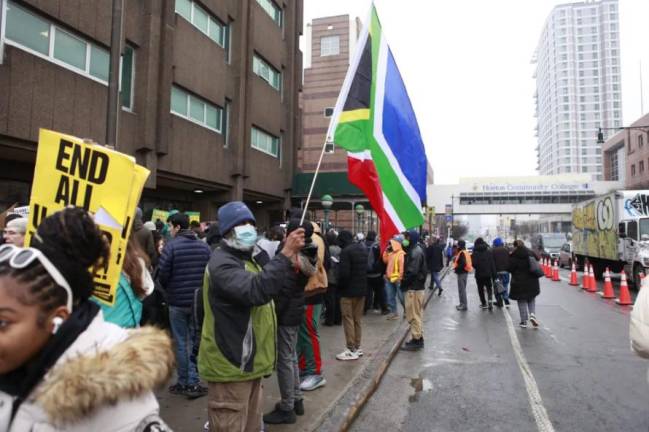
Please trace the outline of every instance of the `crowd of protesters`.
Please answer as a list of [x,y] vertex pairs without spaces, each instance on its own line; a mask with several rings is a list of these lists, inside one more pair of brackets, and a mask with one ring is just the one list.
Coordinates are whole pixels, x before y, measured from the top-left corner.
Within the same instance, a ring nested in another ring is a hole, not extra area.
[[[273,226],[260,235],[254,215],[243,202],[231,202],[218,208],[218,221],[206,227],[190,221],[186,214],[172,211],[167,221],[143,222],[142,210],[137,209],[112,304],[93,296],[93,272],[108,260],[108,242],[86,211],[70,207],[46,218],[25,246],[27,218],[17,215],[7,215],[0,253],[0,348],[6,355],[0,358],[0,430],[21,431],[42,423],[58,427],[74,424],[73,430],[101,430],[100,424],[109,420],[126,430],[170,430],[159,417],[153,388],[176,377],[168,392],[192,399],[208,396],[207,430],[260,430],[264,424],[289,424],[305,413],[303,393],[325,386],[320,341],[320,324],[343,327],[342,351],[334,357],[343,362],[363,358],[363,316],[368,313],[383,314],[387,320],[406,319],[411,335],[401,349],[413,352],[424,348],[423,309],[425,286],[442,295],[440,276],[446,260],[458,276],[459,310],[467,310],[466,282],[468,274],[474,271],[482,309],[508,306],[510,298],[518,301],[522,327],[537,326],[534,297],[539,294],[538,280],[529,274],[529,261],[535,256],[519,241],[511,253],[498,238],[491,247],[478,238],[471,254],[462,240],[448,248],[435,236],[421,240],[419,230],[409,230],[386,240],[384,251],[376,232],[354,234],[346,230],[321,232],[318,224],[300,220],[300,211],[289,213],[285,224]],[[281,397],[272,411],[262,415],[262,379],[276,373]],[[92,374],[93,380],[83,380],[83,374]]]

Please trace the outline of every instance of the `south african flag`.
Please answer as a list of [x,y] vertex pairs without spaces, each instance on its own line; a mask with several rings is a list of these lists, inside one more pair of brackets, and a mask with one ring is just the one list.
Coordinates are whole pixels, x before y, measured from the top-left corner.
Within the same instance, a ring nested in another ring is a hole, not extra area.
[[373,5],[370,12],[369,25],[365,25],[358,42],[357,48],[339,95],[326,139],[348,151],[348,177],[350,182],[362,190],[377,214],[381,223],[380,235],[382,246],[395,234],[423,224],[422,203],[426,203],[427,158],[415,114],[399,71],[382,31],[376,10]]

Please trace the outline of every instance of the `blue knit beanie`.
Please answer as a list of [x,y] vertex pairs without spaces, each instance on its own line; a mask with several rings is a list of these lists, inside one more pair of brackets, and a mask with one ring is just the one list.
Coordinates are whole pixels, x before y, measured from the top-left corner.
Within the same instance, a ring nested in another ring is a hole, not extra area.
[[503,241],[500,237],[496,237],[493,242],[493,246],[495,247],[499,247],[503,246]]
[[242,201],[232,201],[220,207],[218,213],[219,230],[222,236],[224,236],[233,228],[245,222],[249,221],[257,224],[254,216],[248,207]]

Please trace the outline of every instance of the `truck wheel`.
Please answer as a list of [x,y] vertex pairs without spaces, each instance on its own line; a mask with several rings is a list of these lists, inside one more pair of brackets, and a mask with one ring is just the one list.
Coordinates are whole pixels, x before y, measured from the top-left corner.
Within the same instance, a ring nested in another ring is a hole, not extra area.
[[636,262],[633,266],[633,276],[631,279],[636,290],[639,290],[641,285],[640,273],[643,272],[643,268],[637,263]]

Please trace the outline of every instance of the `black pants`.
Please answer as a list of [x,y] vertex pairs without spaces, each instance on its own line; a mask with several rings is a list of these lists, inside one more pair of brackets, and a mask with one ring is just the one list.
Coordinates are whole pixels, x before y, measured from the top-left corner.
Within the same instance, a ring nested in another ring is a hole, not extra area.
[[367,294],[365,300],[365,311],[372,309],[379,309],[383,311],[387,309],[385,294],[385,289],[384,287],[385,283],[383,277],[379,276],[380,277],[367,278]]
[[337,285],[329,283],[325,297],[325,325],[331,326],[334,325],[340,325],[342,321],[340,303],[340,296],[337,289]]
[[476,277],[477,288],[480,299],[481,305],[486,305],[485,292],[485,287],[487,292],[489,302],[493,302],[493,298],[492,281],[490,277],[484,278],[480,278]]

